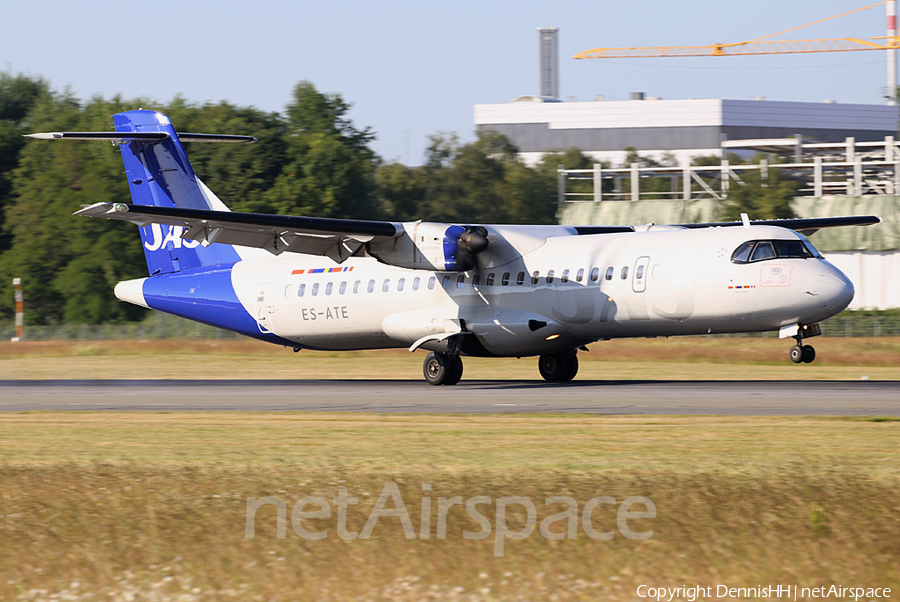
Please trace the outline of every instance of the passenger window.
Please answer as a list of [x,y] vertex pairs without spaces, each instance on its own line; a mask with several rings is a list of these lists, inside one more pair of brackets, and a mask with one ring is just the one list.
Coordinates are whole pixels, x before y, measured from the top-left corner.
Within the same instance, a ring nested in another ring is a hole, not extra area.
[[636,273],[636,277],[638,280],[642,279],[644,275],[645,267],[644,265],[639,265],[637,268]]
[[303,297],[305,292],[306,286],[305,284],[301,284],[298,288],[298,297]]
[[576,274],[576,280],[577,282],[581,282],[583,280],[584,276],[584,269],[579,269]]
[[354,285],[353,286],[353,292],[354,294],[358,294],[361,281],[355,281]]
[[565,270],[564,270],[560,279],[562,283],[564,283],[568,282],[569,276],[569,270],[567,269]]
[[346,292],[347,286],[347,282],[345,281],[341,283],[339,290],[339,294],[344,295]]
[[486,280],[486,285],[489,286],[493,286],[494,284],[495,277],[494,273],[489,273]]
[[605,275],[605,280],[610,281],[613,279],[614,272],[614,268],[611,266],[607,268]]
[[285,298],[289,298],[292,294],[292,286],[291,284],[287,284],[284,291],[284,296]]
[[554,270],[549,270],[547,274],[546,281],[549,284],[553,282],[554,278]]
[[538,283],[539,279],[539,271],[534,271],[531,278],[531,282],[534,286]]
[[505,272],[502,276],[501,280],[501,284],[502,286],[506,286],[509,284],[510,274],[509,272]]
[[457,287],[459,288],[463,288],[465,280],[465,276],[464,274],[460,274],[457,278]]
[[450,280],[449,276],[445,276],[442,281],[442,286],[444,289],[448,289],[449,287]]
[[480,283],[480,275],[478,274],[474,274],[472,282],[473,286],[478,286]]
[[373,279],[369,281],[367,288],[367,292],[371,293],[374,291],[375,285],[375,280]]
[[420,279],[421,278],[418,277],[414,278],[414,279],[412,287],[414,291],[418,291],[420,283]]
[[400,278],[398,281],[397,288],[398,292],[399,292],[403,291],[405,284],[405,278]]
[[327,295],[331,295],[333,288],[333,284],[334,283],[330,282],[326,284],[325,294]]
[[597,282],[599,279],[599,267],[595,267],[591,269],[590,278],[591,282]]
[[390,279],[385,279],[383,283],[382,290],[384,292],[389,292],[390,284]]
[[625,280],[628,276],[628,266],[624,266],[622,269],[621,274],[621,279]]
[[318,293],[319,287],[319,283],[315,283],[312,287],[311,295],[316,296]]
[[432,291],[434,287],[436,282],[436,278],[433,276],[429,278],[428,285],[428,289]]
[[774,248],[771,242],[767,241],[761,241],[756,246],[751,255],[751,261],[757,261],[774,258],[776,256]]
[[525,278],[525,272],[520,272],[517,274],[517,278],[516,283],[520,286],[524,284]]

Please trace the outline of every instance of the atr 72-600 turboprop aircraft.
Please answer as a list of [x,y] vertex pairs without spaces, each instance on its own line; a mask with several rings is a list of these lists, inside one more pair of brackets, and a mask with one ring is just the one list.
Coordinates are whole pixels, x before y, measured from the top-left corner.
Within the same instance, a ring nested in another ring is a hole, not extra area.
[[231,330],[272,343],[299,349],[339,350],[399,347],[431,350],[424,363],[425,380],[434,385],[456,385],[464,372],[460,356],[538,356],[542,378],[556,382],[572,380],[578,370],[577,351],[593,341],[613,338],[770,331],[797,339],[789,354],[795,363],[814,361],[815,351],[802,340],[820,333],[818,323],[845,309],[855,293],[850,280],[822,257],[804,235],[826,227],[879,223],[875,216],[780,220],[708,224],[621,226],[518,226],[413,222],[401,223],[233,213],[195,176],[181,142],[253,142],[252,137],[177,133],[166,115],[147,109],[114,115],[115,132],[71,132],[31,134],[38,139],[109,140],[119,146],[134,204],[100,203],[83,208],[76,215],[131,221],[139,226],[150,276],[118,283],[114,293],[121,300]]

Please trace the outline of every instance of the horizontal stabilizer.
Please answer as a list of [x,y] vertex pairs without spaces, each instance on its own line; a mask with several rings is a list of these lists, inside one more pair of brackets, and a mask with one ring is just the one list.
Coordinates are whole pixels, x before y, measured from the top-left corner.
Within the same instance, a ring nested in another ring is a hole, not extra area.
[[[23,135],[28,138],[47,140],[57,140],[61,139],[74,140],[109,141],[119,143],[134,141],[152,142],[164,140],[170,137],[167,132],[48,132]],[[251,136],[212,134],[179,133],[178,138],[183,142],[210,142],[249,143],[256,142],[257,139]]]

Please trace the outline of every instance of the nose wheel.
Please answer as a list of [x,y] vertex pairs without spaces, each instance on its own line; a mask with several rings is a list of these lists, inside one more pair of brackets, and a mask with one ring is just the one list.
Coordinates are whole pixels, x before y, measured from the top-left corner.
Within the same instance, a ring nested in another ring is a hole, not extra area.
[[793,346],[790,350],[790,358],[792,362],[797,364],[804,363],[809,363],[813,362],[816,356],[815,349],[810,345],[800,345],[802,341],[798,341],[798,344]]

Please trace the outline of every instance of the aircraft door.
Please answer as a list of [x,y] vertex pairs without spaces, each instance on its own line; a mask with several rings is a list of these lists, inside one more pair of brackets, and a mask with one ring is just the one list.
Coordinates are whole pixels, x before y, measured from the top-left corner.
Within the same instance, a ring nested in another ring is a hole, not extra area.
[[275,310],[274,287],[274,283],[262,283],[258,285],[259,291],[256,302],[256,315],[257,325],[260,331],[265,334],[273,332],[273,321]]
[[638,258],[635,264],[632,280],[633,291],[640,294],[646,290],[646,282],[649,276],[649,266],[650,260],[648,256]]

